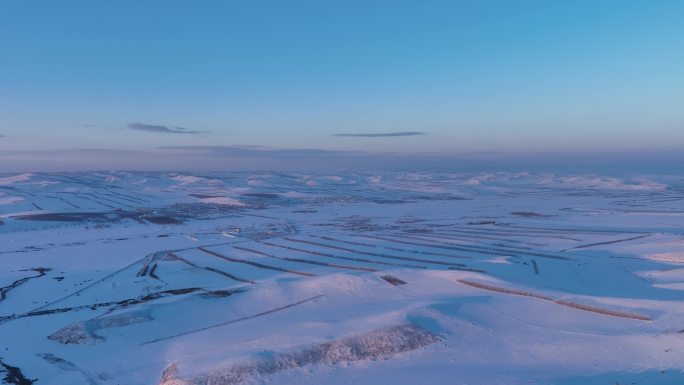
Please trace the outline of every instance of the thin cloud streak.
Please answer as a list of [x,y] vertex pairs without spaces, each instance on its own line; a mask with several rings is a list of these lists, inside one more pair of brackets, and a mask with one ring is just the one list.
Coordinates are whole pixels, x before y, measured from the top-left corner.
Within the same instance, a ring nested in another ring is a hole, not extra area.
[[206,146],[198,145],[196,146],[171,146],[159,147],[160,150],[172,152],[183,155],[203,155],[237,157],[294,157],[341,156],[359,154],[361,152],[353,151],[343,151],[308,148],[282,149],[251,145],[213,146]]
[[373,138],[378,137],[399,137],[410,136],[427,135],[423,132],[407,131],[408,132],[399,132],[377,133],[342,133],[332,135],[338,137],[369,137]]
[[127,127],[132,130],[143,131],[166,134],[183,134],[198,135],[204,133],[204,131],[192,130],[187,128],[170,126],[159,125],[155,125],[140,123],[130,123]]

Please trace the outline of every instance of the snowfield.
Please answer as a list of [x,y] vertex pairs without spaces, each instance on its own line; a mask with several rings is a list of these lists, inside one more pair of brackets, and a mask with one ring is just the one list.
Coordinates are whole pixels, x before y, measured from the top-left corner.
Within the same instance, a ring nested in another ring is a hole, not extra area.
[[523,173],[427,173],[375,172],[313,175],[266,173],[153,173],[102,172],[0,175],[0,384],[89,385],[378,384],[560,385],[613,384],[684,384],[684,180],[681,176],[559,175]]

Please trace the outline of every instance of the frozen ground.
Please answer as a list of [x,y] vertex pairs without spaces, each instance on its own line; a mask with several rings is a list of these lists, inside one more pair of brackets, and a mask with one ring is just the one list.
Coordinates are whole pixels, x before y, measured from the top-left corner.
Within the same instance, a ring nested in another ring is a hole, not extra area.
[[622,384],[684,384],[684,180],[679,176],[602,177],[597,175],[369,173],[344,175],[111,173],[0,175],[0,382],[7,384],[91,385],[280,384]]

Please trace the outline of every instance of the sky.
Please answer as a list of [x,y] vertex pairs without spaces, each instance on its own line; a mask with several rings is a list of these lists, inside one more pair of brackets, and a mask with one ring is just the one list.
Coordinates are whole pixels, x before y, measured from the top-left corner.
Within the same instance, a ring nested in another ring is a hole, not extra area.
[[598,159],[659,161],[677,158],[684,148],[684,0],[616,0],[530,1],[526,0],[376,1],[174,1],[63,1],[0,0],[0,171],[61,169],[268,168],[287,163],[306,164],[319,159],[364,159],[362,163],[382,154],[387,164],[430,158],[435,165],[447,158],[486,162],[511,157],[518,159]]

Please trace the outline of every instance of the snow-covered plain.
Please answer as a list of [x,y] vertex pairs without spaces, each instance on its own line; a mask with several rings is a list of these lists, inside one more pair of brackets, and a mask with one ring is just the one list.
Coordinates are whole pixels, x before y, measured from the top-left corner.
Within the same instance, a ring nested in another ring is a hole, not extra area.
[[306,384],[684,384],[684,179],[680,176],[619,176],[512,173],[469,174],[373,172],[326,175],[247,173],[136,173],[114,172],[0,175],[0,382],[7,384],[91,385]]

